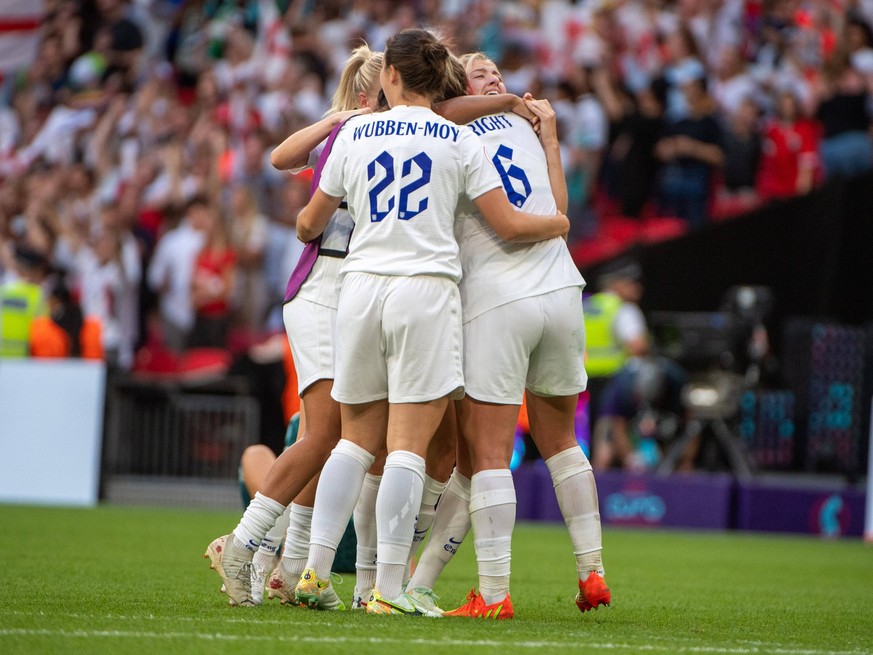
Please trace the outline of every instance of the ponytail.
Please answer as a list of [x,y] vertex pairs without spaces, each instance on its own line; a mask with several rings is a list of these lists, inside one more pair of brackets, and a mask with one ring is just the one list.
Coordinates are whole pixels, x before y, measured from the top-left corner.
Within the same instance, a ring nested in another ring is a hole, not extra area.
[[377,82],[382,64],[382,52],[372,52],[368,45],[364,43],[352,51],[342,71],[338,86],[332,98],[331,105],[327,113],[331,114],[341,111],[359,108],[358,93],[368,93]]

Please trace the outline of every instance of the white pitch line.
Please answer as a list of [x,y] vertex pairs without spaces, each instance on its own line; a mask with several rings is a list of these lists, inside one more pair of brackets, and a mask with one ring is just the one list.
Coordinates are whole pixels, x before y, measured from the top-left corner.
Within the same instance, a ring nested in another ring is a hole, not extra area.
[[[394,644],[407,645],[411,644],[427,646],[484,647],[488,648],[512,646],[524,648],[571,648],[580,646],[578,640],[565,642],[543,641],[518,641],[506,642],[490,640],[424,639],[398,639],[375,637],[309,637],[302,635],[289,636],[255,635],[236,635],[217,633],[124,631],[114,630],[61,630],[20,628],[22,629],[0,629],[0,636],[64,637],[69,638],[127,638],[172,640],[177,639],[212,641],[260,641],[320,644],[354,644],[385,645]],[[753,655],[765,653],[780,655],[865,655],[871,652],[862,650],[840,651],[801,648],[769,647],[765,644],[755,647],[681,646],[673,645],[663,646],[648,644],[604,643],[584,641],[585,648],[589,650],[627,650],[652,652],[725,654],[730,655]]]

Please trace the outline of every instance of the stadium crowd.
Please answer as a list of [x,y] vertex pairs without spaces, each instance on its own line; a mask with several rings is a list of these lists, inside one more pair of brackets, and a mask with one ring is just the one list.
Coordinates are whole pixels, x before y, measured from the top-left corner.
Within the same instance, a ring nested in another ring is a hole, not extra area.
[[191,347],[238,348],[280,328],[284,287],[303,249],[295,234],[295,218],[308,199],[309,178],[276,171],[268,155],[286,136],[323,116],[348,52],[362,40],[378,51],[398,29],[419,25],[438,26],[460,52],[485,51],[500,65],[508,92],[550,99],[557,113],[570,199],[571,240],[595,239],[598,223],[607,212],[642,220],[655,215],[678,217],[692,230],[706,226],[714,207],[746,209],[771,199],[805,193],[832,175],[853,175],[873,168],[870,97],[873,87],[873,3],[869,0],[619,0],[498,2],[494,0],[349,1],[225,0],[45,0],[37,54],[28,68],[4,71],[0,93],[0,282],[10,284],[29,275],[41,286],[69,289],[82,314],[100,321],[103,356],[120,369],[148,368],[157,350],[179,353]]

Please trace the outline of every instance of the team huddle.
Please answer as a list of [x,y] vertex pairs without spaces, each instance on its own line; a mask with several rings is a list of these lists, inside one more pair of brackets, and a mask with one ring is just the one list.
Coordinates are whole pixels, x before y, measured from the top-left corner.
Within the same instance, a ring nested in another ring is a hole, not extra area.
[[[592,468],[575,438],[574,417],[579,393],[586,388],[581,276],[567,249],[567,196],[553,112],[548,101],[506,94],[496,66],[480,52],[457,59],[432,32],[411,28],[389,38],[384,54],[360,46],[346,64],[328,117],[290,136],[274,150],[271,163],[279,169],[314,168],[312,196],[297,218],[298,236],[307,246],[289,284],[283,316],[297,371],[302,404],[301,437],[277,459],[234,532],[214,540],[206,551],[232,605],[258,605],[265,594],[286,603],[327,610],[346,609],[330,580],[338,545],[352,516],[357,540],[356,581],[350,607],[371,613],[506,619],[514,616],[509,587],[515,491],[509,467],[519,407],[526,398],[532,437],[548,468],[573,546],[578,575],[577,607],[584,612],[612,601],[603,571],[600,518]],[[471,529],[478,566],[478,586],[458,608],[444,611],[434,590],[439,575]],[[281,541],[281,561],[273,564]]]

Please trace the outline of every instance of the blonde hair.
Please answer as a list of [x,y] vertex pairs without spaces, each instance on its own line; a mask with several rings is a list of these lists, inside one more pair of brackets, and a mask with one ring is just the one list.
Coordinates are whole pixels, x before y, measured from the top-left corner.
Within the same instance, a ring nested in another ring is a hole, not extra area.
[[472,62],[480,60],[492,62],[494,61],[486,54],[480,51],[467,53],[460,56],[459,59],[463,65],[466,72],[469,72],[469,69]]
[[368,94],[374,84],[378,84],[384,53],[371,51],[368,45],[364,43],[352,51],[343,69],[338,86],[332,98],[331,106],[327,113],[331,114],[341,111],[359,108],[358,93]]

